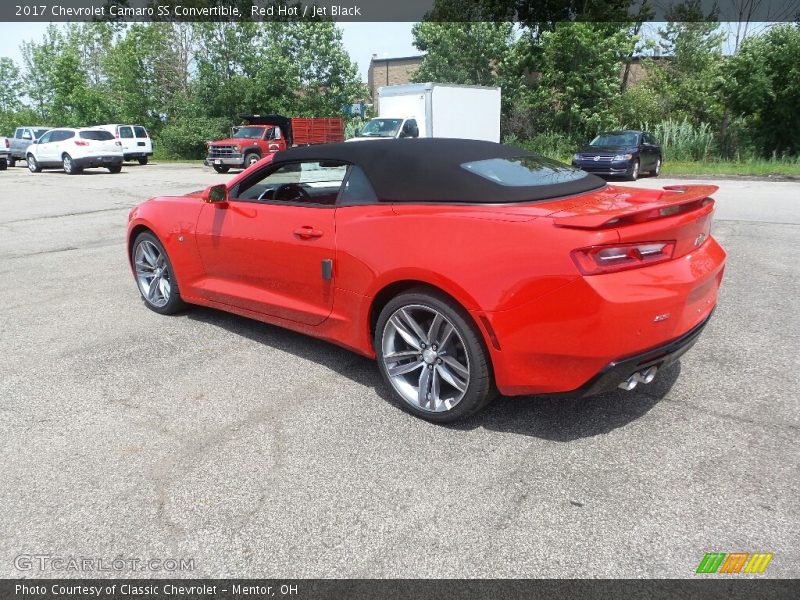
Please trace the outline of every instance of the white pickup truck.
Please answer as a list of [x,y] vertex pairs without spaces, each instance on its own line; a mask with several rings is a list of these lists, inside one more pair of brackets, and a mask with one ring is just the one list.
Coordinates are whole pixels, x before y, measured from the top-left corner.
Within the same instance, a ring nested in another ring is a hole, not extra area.
[[0,137],[0,170],[6,170],[11,162],[11,157],[10,148],[11,144],[9,139],[4,137]]

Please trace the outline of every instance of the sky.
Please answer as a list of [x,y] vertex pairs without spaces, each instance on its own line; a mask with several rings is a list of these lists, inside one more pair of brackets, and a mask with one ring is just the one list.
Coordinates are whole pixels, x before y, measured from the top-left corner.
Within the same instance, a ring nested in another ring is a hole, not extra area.
[[[352,58],[358,65],[362,78],[366,83],[369,64],[373,54],[377,54],[379,58],[417,55],[421,53],[412,44],[411,28],[414,23],[388,22],[375,23],[363,22],[343,22],[338,24],[342,30],[344,46]],[[47,23],[14,23],[2,22],[0,26],[0,56],[8,56],[20,65],[19,49],[21,42],[32,39],[40,40],[47,27]]]

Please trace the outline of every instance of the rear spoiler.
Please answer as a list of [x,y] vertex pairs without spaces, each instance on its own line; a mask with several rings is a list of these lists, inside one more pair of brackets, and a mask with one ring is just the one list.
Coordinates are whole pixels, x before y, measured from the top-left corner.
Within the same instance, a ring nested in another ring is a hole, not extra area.
[[[600,229],[620,224],[621,219],[627,222],[637,222],[672,215],[694,207],[688,205],[702,205],[704,201],[708,199],[707,204],[714,204],[709,196],[718,190],[718,186],[712,185],[664,185],[662,194],[655,200],[651,197],[645,197],[639,200],[635,195],[625,199],[623,204],[611,207],[601,212],[560,217],[554,217],[553,222],[555,226],[583,229]],[[660,213],[667,208],[674,209],[664,213]]]

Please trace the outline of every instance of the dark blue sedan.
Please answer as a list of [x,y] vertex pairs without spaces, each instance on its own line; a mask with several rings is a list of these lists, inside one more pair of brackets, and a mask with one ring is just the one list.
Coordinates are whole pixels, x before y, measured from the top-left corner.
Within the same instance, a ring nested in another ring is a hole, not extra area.
[[572,165],[590,173],[607,176],[621,176],[635,181],[642,174],[646,172],[654,176],[659,175],[663,159],[660,146],[649,132],[630,130],[601,133],[578,152],[573,155]]

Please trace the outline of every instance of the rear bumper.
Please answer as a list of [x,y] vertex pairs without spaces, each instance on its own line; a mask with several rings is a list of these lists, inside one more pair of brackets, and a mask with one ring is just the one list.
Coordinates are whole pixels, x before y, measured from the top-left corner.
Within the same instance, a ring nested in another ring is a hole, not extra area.
[[584,397],[598,394],[615,389],[633,374],[647,369],[654,366],[661,370],[674,363],[695,344],[711,317],[713,310],[706,318],[684,335],[663,345],[630,357],[611,362],[599,373],[578,389],[561,394],[568,397]]
[[128,160],[136,158],[140,158],[149,157],[153,155],[153,151],[144,151],[138,152],[126,152],[123,159]]
[[73,164],[79,168],[92,168],[99,167],[120,166],[123,162],[123,155],[102,155],[98,156],[77,158],[73,158]]
[[675,360],[697,340],[689,334],[700,332],[716,304],[726,256],[724,251],[712,236],[700,248],[678,259],[644,268],[595,276],[579,277],[548,294],[509,310],[484,313],[495,335],[499,349],[487,341],[499,391],[506,395],[557,394],[568,392],[587,396],[613,387],[635,372],[648,366],[647,361],[664,361],[676,349]]

